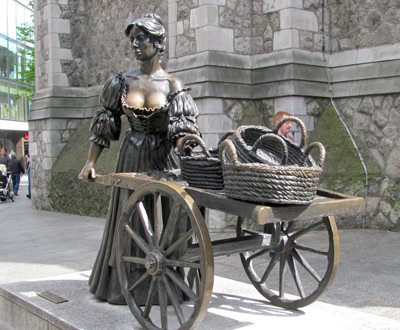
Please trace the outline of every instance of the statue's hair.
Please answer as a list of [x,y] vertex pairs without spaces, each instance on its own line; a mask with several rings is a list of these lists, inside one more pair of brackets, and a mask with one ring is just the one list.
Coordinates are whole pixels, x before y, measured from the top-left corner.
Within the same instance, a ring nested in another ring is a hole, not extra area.
[[141,28],[143,31],[151,36],[153,40],[159,41],[158,47],[161,54],[165,51],[166,43],[165,29],[162,22],[161,17],[156,14],[152,13],[148,13],[141,18],[135,20],[128,24],[125,30],[125,34],[127,37],[134,26]]

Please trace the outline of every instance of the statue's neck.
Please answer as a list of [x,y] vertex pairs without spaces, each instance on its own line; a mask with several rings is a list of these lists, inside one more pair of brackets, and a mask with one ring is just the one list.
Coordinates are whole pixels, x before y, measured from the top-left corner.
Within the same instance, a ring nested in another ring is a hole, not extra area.
[[160,60],[158,54],[155,54],[152,58],[145,61],[141,61],[140,64],[140,71],[144,74],[148,74],[150,75],[162,69],[160,64]]

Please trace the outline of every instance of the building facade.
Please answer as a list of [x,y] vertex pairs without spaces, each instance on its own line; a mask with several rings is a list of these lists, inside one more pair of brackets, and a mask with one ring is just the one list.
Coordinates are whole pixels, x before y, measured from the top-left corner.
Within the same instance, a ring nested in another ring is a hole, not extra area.
[[2,0],[0,6],[1,7],[0,14],[0,145],[5,147],[10,151],[15,151],[18,157],[22,157],[25,148],[24,145],[28,138],[28,115],[31,103],[27,95],[27,89],[32,89],[32,86],[18,81],[21,77],[19,73],[26,68],[26,64],[27,58],[26,51],[34,46],[20,40],[19,41],[17,28],[29,24],[33,25],[33,11],[29,6],[29,0]]
[[[129,45],[123,34],[125,24],[147,12],[155,12],[162,17],[168,32],[168,55],[164,60],[167,69],[189,85],[200,109],[199,123],[205,140],[210,147],[215,146],[221,133],[243,124],[261,124],[271,127],[273,113],[282,110],[289,112],[303,120],[312,138],[324,142],[328,152],[323,185],[332,189],[366,197],[363,217],[350,224],[375,228],[393,228],[399,225],[400,203],[400,151],[399,147],[400,97],[400,9],[397,1],[269,0],[176,0],[138,1],[117,0],[112,2],[92,1],[89,6],[86,1],[54,0],[38,0],[35,7],[37,34],[37,51],[36,94],[30,115],[30,133],[36,172],[33,177],[34,203],[37,208],[62,210],[54,200],[63,198],[65,183],[61,178],[67,152],[76,153],[80,146],[70,147],[81,128],[98,108],[98,95],[102,85],[111,74],[127,70],[136,65]],[[69,182],[75,194],[84,188],[77,183]],[[81,195],[74,205],[86,197]],[[85,154],[79,166],[83,166]]]

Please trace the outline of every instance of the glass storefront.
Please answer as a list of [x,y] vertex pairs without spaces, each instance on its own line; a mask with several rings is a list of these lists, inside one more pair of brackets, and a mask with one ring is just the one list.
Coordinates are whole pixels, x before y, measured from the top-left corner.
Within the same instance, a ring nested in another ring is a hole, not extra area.
[[28,7],[29,1],[25,0],[1,0],[0,5],[0,120],[27,121],[30,104],[27,89],[33,89],[32,85],[17,81],[21,78],[18,73],[26,69],[27,57],[26,51],[30,49],[33,45],[17,40],[17,28],[26,24],[32,24],[32,10]]

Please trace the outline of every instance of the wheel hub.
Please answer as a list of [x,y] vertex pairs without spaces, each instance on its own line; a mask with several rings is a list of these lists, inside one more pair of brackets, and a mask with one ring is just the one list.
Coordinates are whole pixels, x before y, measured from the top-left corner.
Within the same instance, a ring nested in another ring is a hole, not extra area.
[[158,275],[162,274],[165,267],[165,259],[163,255],[161,253],[157,252],[150,252],[146,257],[145,267],[150,274],[154,276],[154,275]]

